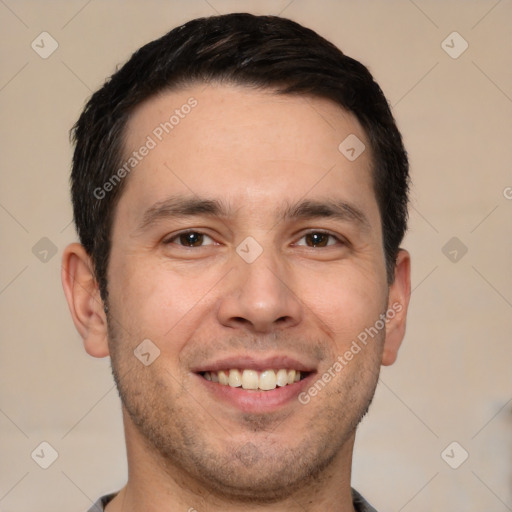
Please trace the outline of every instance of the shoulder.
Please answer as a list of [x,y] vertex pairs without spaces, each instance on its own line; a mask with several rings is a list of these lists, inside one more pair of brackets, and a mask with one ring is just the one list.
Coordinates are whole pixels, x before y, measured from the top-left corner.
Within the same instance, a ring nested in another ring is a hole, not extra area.
[[353,504],[356,512],[377,512],[375,508],[366,501],[356,490],[352,488],[352,494]]
[[98,499],[91,507],[87,512],[104,512],[105,508],[105,507],[117,494],[118,493],[113,493],[104,496]]

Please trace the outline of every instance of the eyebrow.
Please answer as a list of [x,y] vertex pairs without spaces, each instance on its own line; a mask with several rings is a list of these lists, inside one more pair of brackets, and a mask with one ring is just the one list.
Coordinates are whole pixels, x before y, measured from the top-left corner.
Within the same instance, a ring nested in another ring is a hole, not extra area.
[[161,220],[173,218],[200,216],[208,216],[221,218],[230,216],[231,210],[228,206],[218,200],[195,197],[172,196],[164,200],[156,203],[146,210],[143,215],[142,220],[137,229],[138,231],[142,231]]
[[[214,199],[195,197],[173,196],[156,203],[146,210],[136,231],[143,231],[162,220],[176,218],[206,216],[226,219],[233,215],[234,210],[224,202]],[[371,231],[371,225],[368,218],[361,209],[352,204],[342,200],[324,199],[326,200],[303,200],[293,204],[288,204],[278,212],[277,221],[301,220],[323,218],[330,218],[355,224],[364,231]]]
[[363,231],[371,231],[371,225],[368,218],[361,209],[352,204],[342,200],[324,199],[326,200],[305,200],[289,206],[284,211],[281,215],[281,220],[298,219],[331,218],[345,222],[353,223],[359,226]]

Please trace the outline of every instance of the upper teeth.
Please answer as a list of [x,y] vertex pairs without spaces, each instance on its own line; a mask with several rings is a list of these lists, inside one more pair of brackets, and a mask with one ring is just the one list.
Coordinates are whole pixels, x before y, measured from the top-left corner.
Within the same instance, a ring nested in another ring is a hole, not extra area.
[[279,386],[281,387],[301,380],[301,372],[297,370],[292,370],[282,369],[276,370],[270,369],[259,372],[255,370],[249,369],[240,370],[236,369],[229,369],[231,370],[209,371],[203,373],[204,378],[210,381],[233,387],[241,387],[247,390],[271,390]]

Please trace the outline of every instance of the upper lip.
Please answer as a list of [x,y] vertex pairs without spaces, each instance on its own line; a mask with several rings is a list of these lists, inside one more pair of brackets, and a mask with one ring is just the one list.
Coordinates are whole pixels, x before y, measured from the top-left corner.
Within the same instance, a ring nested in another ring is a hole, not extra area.
[[270,369],[292,369],[307,372],[311,372],[315,371],[314,365],[306,362],[301,362],[296,358],[286,355],[278,355],[262,358],[257,356],[247,355],[239,355],[220,359],[198,365],[192,368],[192,372],[199,373],[209,371],[216,371],[234,369],[250,369],[258,371],[262,371]]

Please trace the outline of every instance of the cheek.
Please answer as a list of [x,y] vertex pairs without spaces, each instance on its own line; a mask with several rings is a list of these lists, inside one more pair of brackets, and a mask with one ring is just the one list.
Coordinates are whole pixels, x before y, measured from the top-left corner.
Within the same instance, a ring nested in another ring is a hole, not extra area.
[[109,299],[118,320],[133,338],[141,339],[148,338],[157,342],[169,338],[186,341],[187,326],[197,324],[208,301],[208,291],[214,287],[219,278],[218,273],[208,272],[204,268],[200,271],[189,271],[183,272],[164,261],[152,261],[148,258],[141,257],[117,261],[109,273]]
[[327,271],[313,275],[304,274],[301,280],[302,284],[299,295],[307,306],[321,322],[331,335],[335,338],[337,343],[344,343],[354,338],[366,328],[374,324],[386,307],[387,295],[387,286],[385,280],[378,272],[373,272],[368,268],[357,271],[352,267],[349,272],[343,269]]

